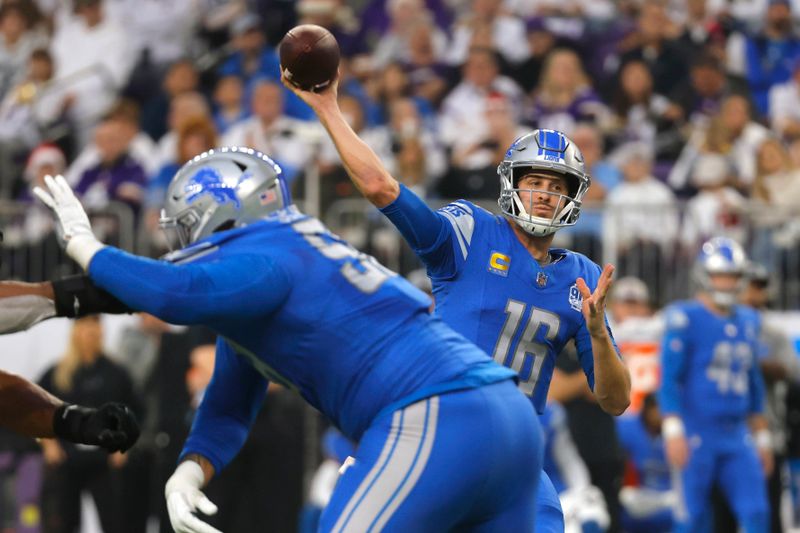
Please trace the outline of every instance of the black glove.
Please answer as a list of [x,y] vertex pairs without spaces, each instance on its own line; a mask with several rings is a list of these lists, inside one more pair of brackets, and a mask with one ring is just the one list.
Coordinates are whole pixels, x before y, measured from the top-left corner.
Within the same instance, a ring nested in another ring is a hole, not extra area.
[[73,405],[64,404],[56,409],[53,421],[53,428],[56,436],[72,442],[100,446],[109,452],[126,451],[132,447],[138,439],[140,432],[134,413],[127,406],[117,403],[107,403],[97,409]]

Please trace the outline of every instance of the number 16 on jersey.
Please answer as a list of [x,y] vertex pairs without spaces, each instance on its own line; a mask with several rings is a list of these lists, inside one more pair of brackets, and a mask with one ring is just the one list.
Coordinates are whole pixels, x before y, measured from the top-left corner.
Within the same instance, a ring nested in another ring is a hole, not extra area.
[[[540,371],[549,351],[548,345],[540,340],[553,341],[559,333],[560,319],[556,314],[534,306],[530,306],[527,321],[523,320],[526,314],[526,304],[516,300],[508,299],[505,309],[506,318],[493,352],[493,359],[497,362],[511,368],[520,374],[520,389],[527,395],[532,396],[534,392]],[[522,335],[518,336],[518,331],[523,321],[525,325]]]

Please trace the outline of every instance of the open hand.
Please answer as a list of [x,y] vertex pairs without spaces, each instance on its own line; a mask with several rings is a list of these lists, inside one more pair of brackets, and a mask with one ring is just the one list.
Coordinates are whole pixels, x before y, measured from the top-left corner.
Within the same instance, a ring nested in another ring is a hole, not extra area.
[[598,281],[595,291],[592,293],[583,278],[577,278],[576,283],[577,287],[582,297],[582,312],[586,322],[588,330],[592,336],[599,336],[605,334],[606,330],[605,315],[605,303],[608,292],[612,284],[612,278],[615,268],[612,264],[607,264],[604,268]]

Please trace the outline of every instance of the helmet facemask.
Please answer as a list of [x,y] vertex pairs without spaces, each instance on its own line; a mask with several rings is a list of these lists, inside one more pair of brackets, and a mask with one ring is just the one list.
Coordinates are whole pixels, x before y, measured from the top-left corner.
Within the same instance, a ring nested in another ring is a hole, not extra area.
[[[497,171],[500,179],[501,191],[498,203],[503,214],[510,218],[522,229],[533,236],[540,237],[551,235],[560,228],[574,225],[577,221],[580,213],[583,197],[588,189],[591,180],[585,169],[583,157],[578,148],[563,134],[553,130],[540,129],[523,136],[516,140],[508,150]],[[567,186],[566,194],[551,191],[519,188],[519,180],[530,173],[563,177]],[[536,203],[535,198],[544,194],[558,198],[551,216],[537,216],[533,214]],[[522,198],[529,195],[529,199]]]
[[[499,205],[503,213],[510,218],[525,231],[534,236],[540,237],[549,235],[561,228],[574,225],[578,219],[582,202],[582,198],[588,188],[588,179],[581,180],[570,173],[564,173],[552,170],[546,170],[522,164],[505,167],[501,164],[498,170],[501,182],[501,195],[499,201]],[[538,189],[519,188],[518,184],[522,177],[533,172],[539,174],[563,177],[567,185],[567,194]],[[548,217],[537,216],[533,214],[537,196],[546,195],[557,199],[552,215]],[[526,192],[522,197],[519,192]],[[528,196],[527,202],[522,198]]]

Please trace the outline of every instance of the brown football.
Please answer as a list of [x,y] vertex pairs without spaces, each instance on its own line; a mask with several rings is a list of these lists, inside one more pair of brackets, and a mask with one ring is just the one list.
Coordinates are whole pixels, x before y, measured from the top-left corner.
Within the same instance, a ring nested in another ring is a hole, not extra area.
[[326,29],[320,26],[311,24],[303,24],[295,27],[288,31],[279,44],[279,52],[281,68],[286,79],[299,88],[316,92],[322,90],[329,85],[336,75],[340,58],[339,46],[334,36]]

